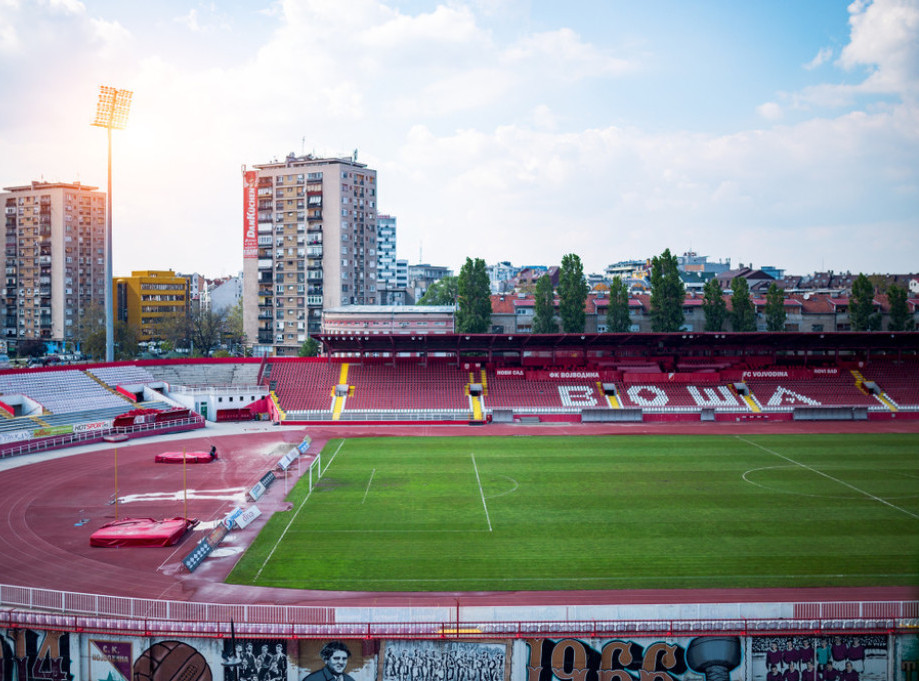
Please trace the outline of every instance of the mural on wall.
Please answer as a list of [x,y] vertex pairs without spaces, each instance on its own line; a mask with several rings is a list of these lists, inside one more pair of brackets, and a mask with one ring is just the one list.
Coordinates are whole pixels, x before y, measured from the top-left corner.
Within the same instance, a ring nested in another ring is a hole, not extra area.
[[0,630],[0,681],[70,681],[74,678],[71,670],[70,635],[64,632],[40,631],[25,629]]
[[382,655],[382,681],[504,681],[506,674],[507,649],[505,644],[487,643],[428,641],[387,641]]
[[91,679],[103,681],[132,681],[132,668],[133,654],[131,641],[121,641],[88,639],[89,674]]
[[223,643],[222,664],[224,671],[224,681],[287,681],[289,664],[286,641],[281,639],[225,639]]
[[826,636],[785,636],[752,638],[751,643],[752,681],[884,681],[888,675],[888,639],[886,635],[867,635]]
[[743,646],[739,637],[713,637],[690,638],[687,643],[658,641],[644,644],[633,641],[611,640],[596,649],[592,645],[576,639],[553,640],[543,639],[528,641],[529,655],[527,666],[527,681],[669,681],[686,677],[698,678],[700,674],[708,681],[728,681],[731,677],[742,678],[743,671],[740,667],[743,655]]
[[203,655],[189,644],[173,640],[156,642],[143,652],[134,663],[133,668],[134,681],[212,681],[211,669]]
[[378,642],[370,640],[364,641],[341,640],[321,641],[304,641],[299,641],[297,665],[303,675],[296,681],[369,681],[376,680],[375,659]]

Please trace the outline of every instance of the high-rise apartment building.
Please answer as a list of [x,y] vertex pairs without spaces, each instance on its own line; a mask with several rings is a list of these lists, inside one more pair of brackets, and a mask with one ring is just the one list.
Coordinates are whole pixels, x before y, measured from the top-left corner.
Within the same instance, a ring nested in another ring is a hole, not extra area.
[[395,287],[397,275],[396,268],[396,238],[397,226],[395,217],[387,215],[380,215],[377,222],[378,256],[378,283],[389,288]]
[[105,301],[105,278],[104,245],[106,221],[106,195],[95,187],[80,184],[33,181],[30,185],[6,187],[0,195],[0,205],[4,206],[5,228],[5,273],[3,290],[2,336],[11,347],[27,338],[44,341],[51,352],[77,340],[81,318],[89,311],[102,309]]
[[299,157],[291,154],[284,161],[255,165],[252,170],[244,169],[244,330],[255,355],[295,356],[309,335],[321,332],[322,309],[358,304],[378,304],[377,277],[377,172],[351,158],[318,158],[311,155]]

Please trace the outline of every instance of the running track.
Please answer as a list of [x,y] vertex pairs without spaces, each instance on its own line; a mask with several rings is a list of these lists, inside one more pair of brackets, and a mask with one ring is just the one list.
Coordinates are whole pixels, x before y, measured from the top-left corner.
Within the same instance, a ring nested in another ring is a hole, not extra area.
[[[273,512],[287,510],[280,488],[296,479],[296,463],[289,481],[281,480],[258,504],[264,515],[245,531],[231,533],[221,546],[237,553],[208,559],[191,575],[180,562],[203,533],[193,532],[175,548],[105,549],[89,547],[89,534],[115,518],[114,496],[117,460],[118,517],[165,517],[189,515],[205,522],[220,520],[279,458],[307,434],[312,438],[311,451],[319,451],[329,438],[410,435],[559,435],[666,433],[675,434],[747,434],[822,432],[919,432],[919,419],[880,422],[762,423],[583,424],[458,426],[364,426],[274,427],[259,423],[220,425],[174,437],[138,440],[118,446],[98,445],[81,453],[42,460],[0,471],[0,583],[93,594],[217,603],[262,603],[328,606],[447,607],[472,606],[575,605],[890,600],[919,600],[919,589],[911,587],[780,589],[621,590],[607,591],[431,593],[325,592],[239,586],[222,583],[239,554]],[[152,463],[157,452],[206,450],[216,444],[220,458],[212,464],[183,466]]]

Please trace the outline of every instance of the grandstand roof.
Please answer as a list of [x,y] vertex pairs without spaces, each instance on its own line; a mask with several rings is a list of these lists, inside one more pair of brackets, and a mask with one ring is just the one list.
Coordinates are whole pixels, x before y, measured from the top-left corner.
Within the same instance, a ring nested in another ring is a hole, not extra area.
[[397,334],[393,335],[351,334],[321,334],[316,336],[329,354],[350,353],[478,354],[571,351],[620,353],[627,350],[632,354],[689,353],[704,349],[723,355],[737,355],[795,351],[818,352],[854,351],[866,354],[876,352],[919,352],[919,332],[854,332],[798,333],[794,332],[706,333],[680,333],[490,334]]

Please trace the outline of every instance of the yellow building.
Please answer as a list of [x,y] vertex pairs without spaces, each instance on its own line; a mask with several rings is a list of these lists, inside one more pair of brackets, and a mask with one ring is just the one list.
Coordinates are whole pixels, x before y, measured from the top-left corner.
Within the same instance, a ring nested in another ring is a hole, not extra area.
[[150,341],[160,337],[159,326],[166,319],[177,314],[186,315],[188,301],[188,280],[172,271],[135,271],[128,277],[119,277],[114,280],[115,319],[124,321],[138,329],[138,341]]

